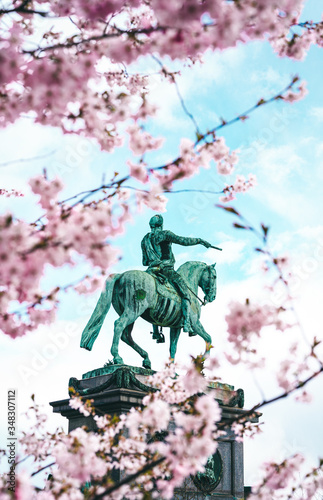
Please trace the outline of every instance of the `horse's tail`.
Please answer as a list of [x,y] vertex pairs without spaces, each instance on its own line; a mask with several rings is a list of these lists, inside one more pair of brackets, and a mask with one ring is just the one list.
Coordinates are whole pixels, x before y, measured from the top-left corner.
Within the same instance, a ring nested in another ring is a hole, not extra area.
[[102,292],[95,308],[85,328],[82,333],[81,342],[80,347],[84,348],[90,351],[100,331],[106,316],[110,308],[112,301],[112,297],[115,284],[116,280],[119,278],[120,274],[116,274],[108,277],[106,281],[104,290]]

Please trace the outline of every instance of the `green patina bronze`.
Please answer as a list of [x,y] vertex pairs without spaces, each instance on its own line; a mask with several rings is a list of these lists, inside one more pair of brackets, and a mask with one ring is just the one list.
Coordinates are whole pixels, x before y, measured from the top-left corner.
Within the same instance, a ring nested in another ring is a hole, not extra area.
[[135,299],[140,300],[144,300],[146,296],[146,292],[143,290],[140,289],[136,291],[135,295]]
[[[211,337],[204,329],[200,321],[201,306],[216,299],[216,277],[215,264],[209,265],[202,262],[189,261],[183,264],[176,272],[174,268],[175,260],[172,250],[173,243],[185,246],[201,244],[208,248],[213,245],[199,238],[190,238],[178,236],[171,232],[163,229],[163,220],[161,215],[155,215],[150,221],[151,231],[142,239],[143,264],[148,267],[147,272],[135,270],[115,275],[111,275],[107,280],[103,291],[92,315],[82,334],[81,347],[90,351],[98,335],[111,304],[120,316],[115,322],[111,352],[114,364],[124,364],[119,354],[119,343],[120,339],[133,348],[143,359],[143,368],[151,368],[151,363],[147,352],[134,341],[131,334],[136,318],[141,317],[153,325],[155,339],[160,342],[163,336],[158,330],[158,326],[165,326],[170,327],[170,357],[174,359],[177,347],[178,338],[182,328],[191,336],[198,335],[204,339],[208,349],[211,344]],[[203,302],[198,296],[198,287],[203,290],[205,297]]]
[[209,457],[207,462],[205,466],[205,472],[199,472],[194,476],[192,476],[193,483],[198,489],[204,493],[210,493],[216,488],[220,481],[223,475],[223,464],[221,456],[217,449],[216,453]]
[[[80,382],[74,377],[70,378],[69,383],[69,394],[71,395],[75,392],[81,396],[91,395],[99,393],[112,387],[115,388],[134,389],[146,392],[154,392],[158,390],[141,382],[136,376],[137,371],[133,367],[125,365],[119,366],[115,364],[116,370],[107,372],[112,375],[104,382],[94,387],[82,389],[80,386]],[[150,370],[143,370],[145,375],[156,373]],[[93,371],[101,371],[101,375],[104,369],[102,369]],[[83,379],[86,379],[83,374]]]
[[127,365],[105,364],[105,366],[103,367],[92,370],[82,375],[82,379],[84,380],[95,377],[99,376],[112,374],[121,367],[124,368],[130,369],[134,374],[148,376],[152,375],[156,373],[154,370],[149,369],[135,366]]

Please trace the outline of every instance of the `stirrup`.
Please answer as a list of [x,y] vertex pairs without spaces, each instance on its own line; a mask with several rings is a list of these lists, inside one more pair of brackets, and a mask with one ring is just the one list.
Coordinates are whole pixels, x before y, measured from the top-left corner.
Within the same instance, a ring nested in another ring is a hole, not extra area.
[[157,344],[161,343],[165,343],[165,338],[164,334],[160,331],[159,333],[159,337],[156,342],[157,342]]
[[152,334],[152,338],[158,343],[165,343],[165,337],[162,331],[162,327],[160,327],[160,329],[158,331],[158,335],[153,332],[149,332]]

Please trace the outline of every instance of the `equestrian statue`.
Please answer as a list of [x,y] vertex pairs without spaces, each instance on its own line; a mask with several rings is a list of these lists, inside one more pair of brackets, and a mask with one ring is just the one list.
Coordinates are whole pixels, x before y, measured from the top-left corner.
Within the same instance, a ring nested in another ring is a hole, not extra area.
[[[172,243],[184,246],[191,246],[200,244],[208,248],[222,249],[213,246],[203,239],[179,236],[168,230],[163,230],[163,217],[158,214],[151,218],[149,223],[151,230],[143,239],[141,244],[143,265],[149,268],[145,271],[133,270],[109,276],[92,315],[82,334],[81,347],[91,350],[103,324],[105,318],[112,304],[119,316],[114,325],[114,332],[111,350],[114,364],[124,364],[119,354],[119,343],[120,339],[133,348],[143,359],[143,368],[151,368],[151,363],[147,352],[138,345],[132,338],[132,331],[134,323],[139,316],[153,325],[153,337],[158,343],[164,341],[164,336],[158,327],[170,327],[170,358],[175,359],[178,339],[182,329],[191,336],[198,335],[206,341],[206,352],[211,347],[211,337],[204,329],[200,321],[201,305],[214,301],[216,296],[216,275],[215,264],[209,265],[202,262],[190,261],[180,266],[178,270],[174,269],[175,259],[172,250]],[[205,294],[203,302],[198,296],[198,290],[199,286]]]

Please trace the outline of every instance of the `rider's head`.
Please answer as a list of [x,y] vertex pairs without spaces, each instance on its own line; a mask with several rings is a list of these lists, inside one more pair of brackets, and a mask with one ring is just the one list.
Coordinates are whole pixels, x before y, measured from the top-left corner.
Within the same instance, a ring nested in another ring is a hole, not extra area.
[[163,217],[159,214],[157,214],[151,218],[149,222],[149,224],[152,230],[156,229],[162,229],[163,227]]

